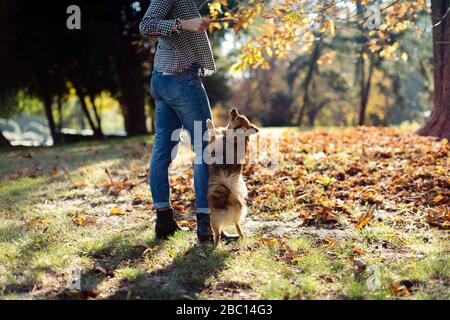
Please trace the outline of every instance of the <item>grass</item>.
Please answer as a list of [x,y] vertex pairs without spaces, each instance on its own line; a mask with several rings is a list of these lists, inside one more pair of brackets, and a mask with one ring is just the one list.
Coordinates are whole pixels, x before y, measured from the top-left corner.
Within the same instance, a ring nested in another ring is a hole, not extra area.
[[[268,197],[263,205],[254,200],[243,229],[247,236],[243,241],[229,244],[222,243],[216,250],[197,244],[194,230],[189,233],[178,233],[165,242],[154,240],[154,216],[147,185],[147,169],[151,148],[150,136],[113,141],[94,142],[40,149],[8,149],[0,153],[0,284],[1,299],[212,299],[449,299],[449,246],[446,231],[426,227],[410,232],[392,214],[359,230],[350,222],[365,209],[364,204],[356,204],[348,215],[342,215],[336,225],[322,224],[320,218],[311,225],[298,224],[298,215],[309,208],[310,200],[302,196],[299,202],[296,183],[290,180],[284,181],[285,197]],[[312,150],[301,165],[309,175],[326,168],[338,168],[331,158],[324,162],[317,157],[317,150]],[[326,194],[337,182],[325,173],[310,185],[315,194]],[[115,181],[126,181],[134,186],[114,193],[99,184],[110,180],[105,168]],[[68,285],[71,274],[77,267],[81,269],[81,290],[72,290]],[[192,175],[185,165],[174,166],[173,175],[189,183]],[[189,191],[174,191],[179,198],[179,204],[189,208],[194,195]],[[409,295],[392,291],[392,283],[407,283]],[[179,220],[192,220],[192,212],[188,209],[179,216]],[[112,207],[124,209],[125,215],[109,215]],[[74,222],[80,215],[93,222],[80,225]],[[354,260],[362,260],[367,266],[359,268]]]

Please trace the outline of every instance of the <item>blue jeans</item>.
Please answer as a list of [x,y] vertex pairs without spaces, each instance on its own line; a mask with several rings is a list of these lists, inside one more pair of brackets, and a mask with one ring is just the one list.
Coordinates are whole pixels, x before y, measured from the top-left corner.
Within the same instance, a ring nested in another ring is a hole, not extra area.
[[[206,120],[212,118],[209,101],[201,80],[197,75],[187,71],[181,74],[169,75],[154,71],[151,80],[151,94],[155,101],[156,119],[156,131],[150,167],[150,187],[155,209],[170,208],[170,190],[168,172],[168,168],[172,160],[172,154],[176,155],[176,149],[180,138],[179,134],[182,128],[186,129],[190,136],[195,155],[194,168],[194,185],[196,196],[197,213],[209,213],[207,201],[208,169],[202,158],[203,152],[208,142],[202,139],[206,129]],[[194,136],[194,127],[195,121],[197,127],[201,124],[201,134],[197,131]],[[172,132],[178,132],[175,136]]]

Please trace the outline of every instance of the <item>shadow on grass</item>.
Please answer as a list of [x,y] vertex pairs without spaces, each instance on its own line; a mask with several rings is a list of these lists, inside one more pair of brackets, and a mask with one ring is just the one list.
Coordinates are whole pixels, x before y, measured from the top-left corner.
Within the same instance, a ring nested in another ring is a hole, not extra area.
[[47,272],[54,273],[47,267],[34,264],[36,256],[40,254],[44,254],[50,251],[49,246],[56,241],[53,234],[44,234],[38,233],[34,234],[30,234],[25,237],[22,236],[26,234],[24,229],[20,228],[11,228],[11,229],[3,231],[11,236],[17,233],[15,238],[8,239],[8,237],[2,238],[2,241],[8,242],[17,239],[21,242],[20,248],[17,248],[16,256],[12,263],[9,261],[5,261],[7,264],[6,274],[10,273],[9,281],[0,286],[0,301],[2,294],[11,294],[28,295],[33,289],[40,273]]
[[[147,271],[140,263],[144,261],[142,255],[143,249],[134,247],[130,241],[124,241],[120,236],[111,240],[100,249],[87,253],[88,256],[94,259],[96,265],[101,267],[102,272],[95,268],[82,274],[82,292],[77,295],[73,295],[65,289],[46,298],[55,299],[82,299],[86,293],[100,293],[102,298],[111,299],[197,299],[196,294],[202,291],[207,285],[208,280],[217,276],[221,270],[225,267],[229,252],[213,250],[211,245],[202,245],[194,244],[185,251],[175,256],[170,264],[152,272]],[[146,242],[147,247],[159,246],[164,247],[169,244],[165,249],[170,249],[170,241],[162,242],[155,239]],[[118,281],[112,286],[106,289],[102,288],[102,284],[116,276]],[[128,273],[123,275],[123,271],[128,269]],[[117,270],[121,270],[118,275]]]
[[24,226],[23,225],[13,224],[7,224],[3,225],[0,225],[0,243],[3,242],[8,242],[13,241],[21,237],[26,234],[26,230]]
[[197,294],[207,287],[208,281],[213,279],[218,276],[219,272],[225,268],[229,252],[219,251],[213,250],[211,245],[201,245],[195,244],[185,252],[176,256],[170,265],[159,269],[153,272],[141,272],[138,277],[131,279],[122,279],[118,289],[110,294],[106,299],[135,299],[135,298],[156,300],[161,299],[198,299]]

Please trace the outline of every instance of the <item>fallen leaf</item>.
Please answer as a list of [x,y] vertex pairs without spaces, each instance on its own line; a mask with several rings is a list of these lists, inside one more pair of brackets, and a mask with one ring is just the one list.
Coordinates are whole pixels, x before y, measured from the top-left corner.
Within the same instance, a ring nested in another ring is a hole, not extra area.
[[84,181],[76,181],[73,183],[73,187],[77,189],[83,188],[88,186],[88,181],[86,180],[82,180]]
[[110,209],[110,215],[125,215],[126,213],[125,211],[119,208],[114,208],[116,207]]
[[368,224],[371,220],[373,216],[373,210],[368,210],[368,211],[362,214],[359,219],[356,225],[357,230],[358,229],[361,229]]
[[35,218],[31,218],[26,221],[26,226],[28,229],[32,229],[36,228],[37,224],[37,220]]
[[156,245],[155,246],[149,247],[143,251],[142,256],[144,256],[148,253],[153,253],[159,251],[161,247]]
[[179,220],[181,221],[177,221],[180,226],[183,227],[187,227],[191,229],[192,229],[196,226],[197,222],[194,220]]
[[445,199],[443,195],[437,195],[433,200],[432,202],[435,204],[436,204],[440,203]]
[[410,291],[405,287],[407,286],[397,284],[394,280],[391,284],[391,290],[394,295],[399,296],[409,296],[411,295]]
[[139,242],[131,246],[135,248],[140,248],[145,250],[150,248],[150,246],[149,246],[142,240],[139,241]]
[[337,217],[334,213],[329,210],[323,210],[322,219],[324,223],[333,223],[338,221]]
[[73,219],[73,221],[76,225],[81,226],[86,226],[91,225],[96,223],[96,221],[95,219],[84,214],[76,214],[76,215]]
[[293,299],[296,300],[302,300],[302,298],[301,293],[297,293],[294,297]]
[[133,198],[132,205],[138,205],[146,202],[146,199],[144,195],[140,194],[137,195]]
[[52,176],[56,176],[59,175],[59,170],[57,166],[55,164],[52,169],[51,174]]
[[256,240],[263,243],[271,244],[275,244],[279,242],[279,240],[275,238],[257,238]]
[[323,239],[327,244],[325,245],[329,247],[335,246],[338,243],[337,240],[331,237],[328,236]]
[[33,154],[30,152],[24,152],[23,154],[22,152],[22,157],[25,158],[31,159],[33,158]]
[[299,264],[299,263],[301,260],[301,258],[297,255],[295,255],[291,258],[290,263],[293,264]]

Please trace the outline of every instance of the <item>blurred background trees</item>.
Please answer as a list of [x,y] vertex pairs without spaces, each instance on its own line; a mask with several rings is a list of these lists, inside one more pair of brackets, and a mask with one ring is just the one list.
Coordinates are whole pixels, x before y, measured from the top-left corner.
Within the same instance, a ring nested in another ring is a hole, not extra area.
[[[350,71],[354,74],[349,82],[356,93],[348,92],[352,97],[349,102],[359,106],[346,114],[346,122],[341,118],[333,119],[344,124],[395,124],[401,121],[421,121],[418,115],[427,116],[430,101],[426,99],[433,95],[433,113],[419,133],[443,138],[450,137],[450,113],[448,76],[450,68],[449,49],[450,17],[450,0],[419,0],[415,1],[387,0],[310,1],[306,0],[266,1],[253,0],[243,3],[237,12],[225,12],[224,14],[238,18],[239,22],[235,29],[248,29],[248,36],[244,43],[240,58],[231,69],[240,73],[253,68],[271,69],[273,59],[289,61],[305,52],[309,57],[309,62],[299,69],[303,72],[300,103],[293,103],[297,108],[296,123],[301,126],[308,109],[312,115],[323,114],[325,110],[324,104],[316,104],[311,101],[314,79],[321,69],[320,59],[327,54],[341,55],[343,65],[329,55],[325,60],[331,58],[333,70],[343,76]],[[324,46],[333,47],[336,52],[324,51]],[[434,88],[431,80],[429,74],[434,74]],[[222,15],[221,9],[212,15]],[[227,0],[218,0],[223,6]],[[412,108],[406,112],[402,112],[407,108]],[[338,105],[334,102],[330,107]]]
[[[213,5],[204,7],[202,13],[217,17],[234,15],[240,19],[237,23],[213,23],[210,32],[219,73],[204,80],[216,115],[231,105],[243,110],[263,126],[327,126],[423,124],[434,102],[435,110],[421,133],[445,137],[450,121],[448,83],[449,40],[448,1],[371,1],[363,0],[333,1],[293,0],[270,3],[262,1],[239,1],[213,0]],[[149,93],[149,84],[156,39],[141,39],[138,30],[138,25],[150,1],[106,0],[57,1],[45,3],[20,0],[0,0],[0,118],[17,120],[0,120],[0,130],[8,137],[8,132],[29,130],[26,120],[42,116],[52,139],[41,139],[39,144],[63,143],[85,139],[99,139],[111,135],[137,135],[153,131],[153,103]],[[67,7],[73,3],[82,8],[81,30],[67,30]],[[378,5],[381,13],[380,26],[368,28],[371,17],[370,5]],[[0,145],[9,144],[4,135],[0,133]],[[444,84],[434,90],[434,82]]]
[[[145,134],[153,130],[151,115],[153,106],[149,91],[149,79],[155,47],[155,39],[141,39],[138,26],[143,14],[149,5],[149,1],[121,1],[117,0],[77,1],[63,1],[43,3],[11,0],[1,0],[0,25],[3,31],[0,35],[0,68],[2,74],[0,82],[0,106],[2,110],[0,117],[9,118],[23,111],[45,116],[53,143],[60,143],[92,138],[97,139],[105,136],[104,124],[115,123],[113,133],[125,132],[129,136]],[[208,80],[212,101],[218,102],[229,94],[222,74]],[[66,12],[68,5],[77,4],[81,9],[81,30],[69,30],[66,26],[66,21],[69,16]],[[69,134],[64,128],[87,129],[90,135]],[[115,112],[107,120],[102,119],[106,112],[106,103],[110,108],[113,100]],[[33,108],[26,107],[21,109],[20,105],[28,105],[33,100]],[[116,125],[122,117],[122,125]],[[2,134],[2,143],[6,142]]]

